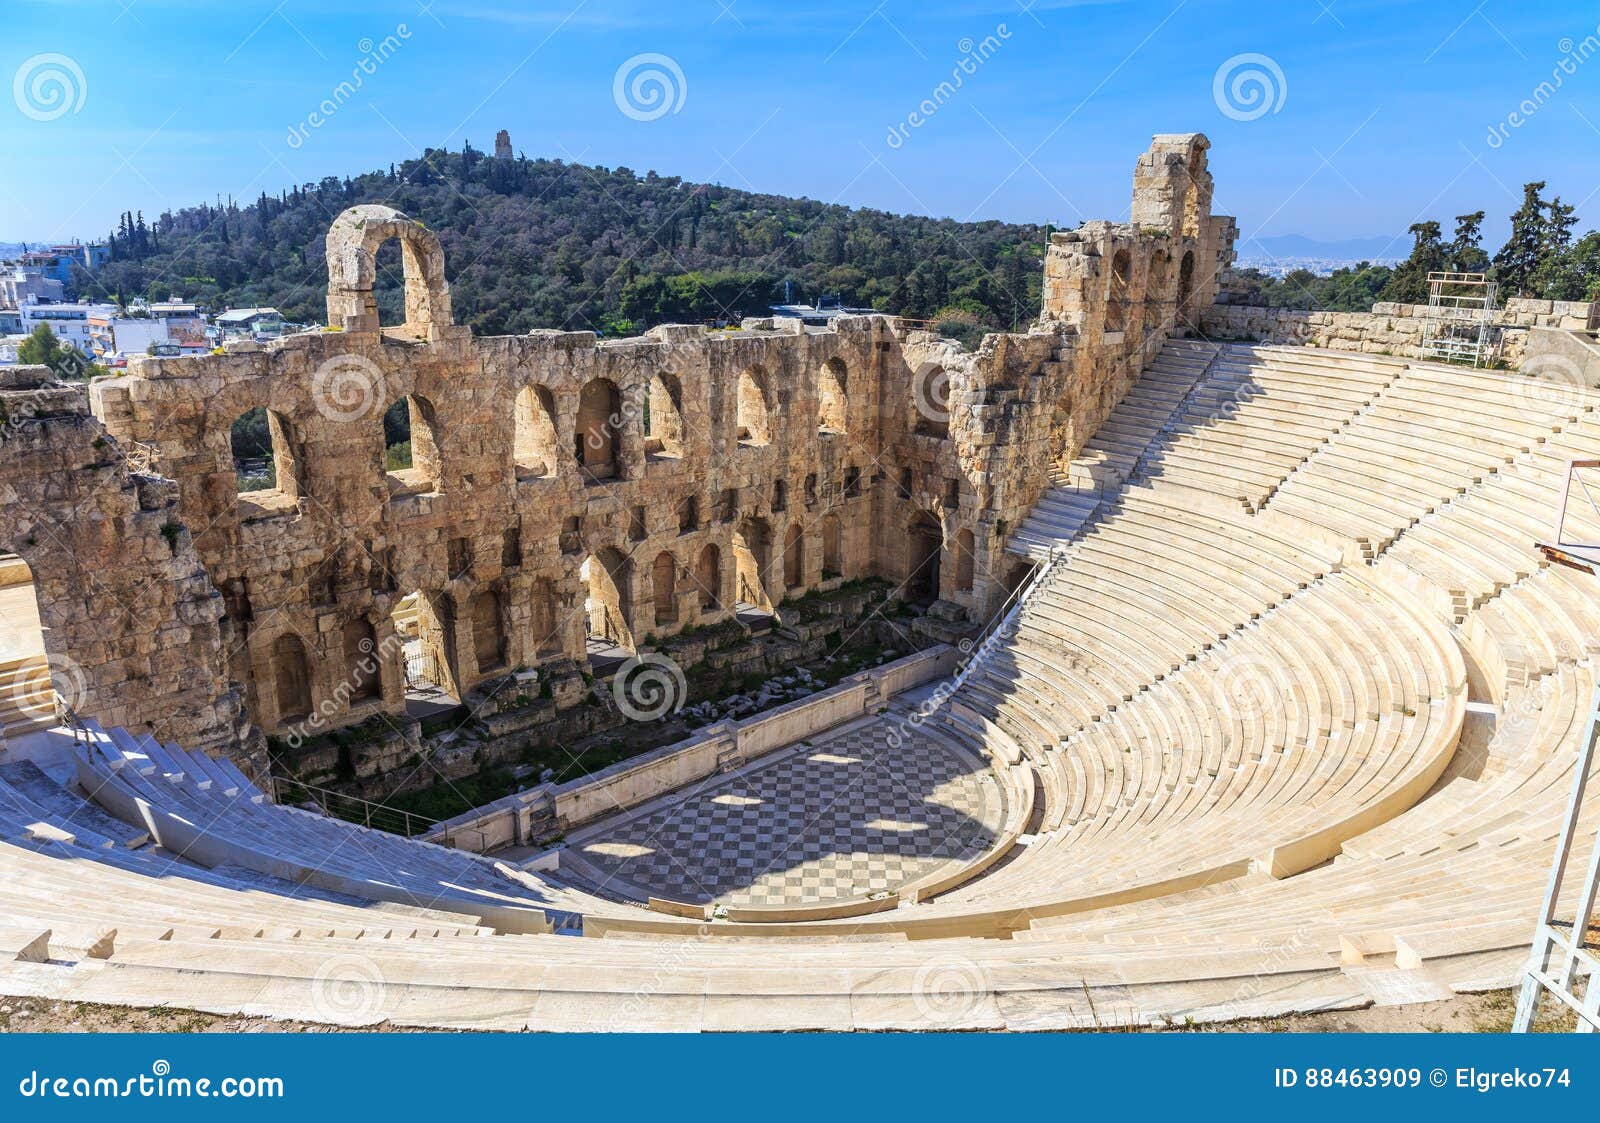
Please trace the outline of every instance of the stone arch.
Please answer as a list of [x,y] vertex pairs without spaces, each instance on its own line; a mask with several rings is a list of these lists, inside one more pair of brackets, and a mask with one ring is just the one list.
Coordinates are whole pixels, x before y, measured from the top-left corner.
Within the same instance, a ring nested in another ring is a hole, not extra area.
[[957,533],[954,543],[955,586],[958,591],[969,592],[973,591],[975,576],[975,540],[973,532],[969,529],[963,529]]
[[310,716],[313,708],[310,668],[305,645],[297,634],[286,632],[275,638],[271,648],[271,660],[276,702],[278,725],[301,720]]
[[644,418],[644,426],[647,455],[670,458],[681,458],[685,451],[685,424],[682,409],[682,386],[676,375],[666,371],[657,371],[651,377],[648,388]]
[[695,581],[698,588],[699,607],[703,610],[715,610],[721,607],[721,551],[715,543],[710,543],[703,548],[696,562]]
[[843,570],[841,531],[840,518],[835,514],[830,513],[824,517],[822,524],[822,544],[823,556],[822,565],[824,578],[842,576]]
[[740,443],[752,445],[766,445],[771,440],[770,401],[765,370],[756,364],[741,371],[737,382],[736,399],[736,436]]
[[481,674],[504,668],[507,661],[502,599],[497,589],[490,588],[479,591],[471,600],[471,622],[476,671]]
[[1132,258],[1128,249],[1122,248],[1114,253],[1111,264],[1105,314],[1105,331],[1110,332],[1120,332],[1126,330],[1128,317],[1132,270]]
[[348,621],[343,628],[343,651],[345,667],[345,680],[349,685],[349,700],[352,704],[381,698],[383,694],[381,657],[374,627],[370,620],[363,616]]
[[620,393],[616,384],[607,378],[594,378],[584,385],[580,393],[578,419],[575,437],[575,455],[585,476],[592,480],[615,478],[619,473],[622,448],[621,432],[622,414]]
[[847,431],[847,407],[848,371],[845,363],[840,358],[832,358],[823,365],[819,374],[819,430],[823,432],[843,434]]
[[587,634],[591,637],[622,648],[633,649],[634,643],[629,615],[632,589],[632,564],[622,552],[614,547],[606,547],[586,559],[580,570],[587,587],[586,604]]
[[291,433],[287,420],[278,412],[257,406],[239,414],[228,427],[229,447],[229,469],[234,471],[240,494],[252,494],[264,498],[275,494],[294,500],[301,496],[301,462],[291,438]]
[[401,212],[386,206],[369,204],[348,208],[331,225],[324,244],[328,270],[327,323],[349,333],[375,332],[381,329],[374,291],[378,250],[392,239],[399,239],[403,263],[405,320],[399,329],[417,338],[432,341],[443,338],[453,321],[449,288],[445,275],[443,252],[437,235]]
[[786,529],[783,556],[784,587],[792,590],[800,587],[804,584],[805,562],[805,543],[803,526],[797,521],[791,521]]
[[930,605],[939,598],[941,558],[943,547],[943,532],[938,518],[928,511],[922,511],[913,516],[907,525],[907,563],[902,589],[906,600],[918,605]]
[[651,569],[652,591],[656,624],[675,623],[678,617],[677,604],[677,560],[670,551],[661,551],[654,560]]
[[554,399],[549,388],[531,384],[520,389],[515,403],[514,458],[515,471],[517,479],[548,478],[556,475],[559,461],[559,440],[555,422],[556,414]]
[[770,563],[771,547],[771,532],[769,524],[761,518],[751,518],[740,524],[733,537],[736,582],[735,599],[768,611],[771,607],[771,601],[767,592],[766,579]]

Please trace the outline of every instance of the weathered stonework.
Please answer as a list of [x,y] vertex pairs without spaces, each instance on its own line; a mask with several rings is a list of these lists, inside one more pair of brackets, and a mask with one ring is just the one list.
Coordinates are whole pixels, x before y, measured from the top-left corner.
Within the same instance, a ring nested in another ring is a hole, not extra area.
[[[1422,343],[1428,316],[1428,305],[1375,303],[1370,312],[1313,311],[1241,304],[1217,304],[1206,307],[1201,326],[1206,336],[1230,340],[1247,339],[1270,343],[1312,346],[1340,350],[1423,357]],[[1512,298],[1494,312],[1491,331],[1500,359],[1513,367],[1523,362],[1530,330],[1541,328],[1584,331],[1600,323],[1600,304]]]
[[233,755],[254,772],[265,766],[259,736],[250,736],[240,696],[224,675],[223,606],[178,515],[176,487],[170,481],[136,471],[89,410],[83,387],[55,382],[48,367],[15,367],[0,377],[0,524],[5,543],[26,561],[33,575],[51,681],[60,705],[130,729],[153,731],[162,738]]
[[[977,627],[1022,574],[1003,552],[1006,536],[1130,386],[1170,333],[1189,331],[1231,259],[1232,220],[1212,215],[1204,136],[1160,136],[1136,166],[1132,224],[1091,223],[1051,240],[1041,321],[1026,334],[989,334],[975,353],[884,316],[842,317],[823,330],[788,320],[748,320],[737,332],[668,325],[626,340],[558,330],[476,340],[453,320],[438,238],[402,214],[378,205],[351,208],[328,232],[328,330],[269,343],[231,343],[222,355],[134,360],[126,375],[92,384],[91,408],[118,444],[147,446],[176,498],[176,522],[193,535],[195,595],[225,604],[220,646],[190,645],[192,690],[239,683],[253,721],[267,731],[336,726],[403,711],[406,676],[395,612],[417,631],[438,685],[457,695],[521,667],[569,684],[588,663],[588,636],[631,648],[731,616],[739,602],[782,613],[784,600],[858,576],[885,576],[930,609],[924,621],[947,632]],[[258,407],[270,417],[277,487],[239,494],[229,438],[233,420]],[[405,322],[382,326],[372,292],[377,251],[389,240],[400,241],[405,278]],[[409,403],[412,467],[386,471],[382,415],[402,398]],[[129,704],[107,674],[85,708],[98,717]],[[46,486],[34,475],[18,491]]]

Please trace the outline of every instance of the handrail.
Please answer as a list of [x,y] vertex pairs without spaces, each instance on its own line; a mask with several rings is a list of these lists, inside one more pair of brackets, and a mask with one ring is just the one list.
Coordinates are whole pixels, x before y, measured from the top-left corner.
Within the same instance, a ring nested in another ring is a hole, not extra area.
[[1002,633],[1009,634],[1014,620],[1020,613],[1026,601],[1032,596],[1065,556],[1065,547],[1057,546],[1051,548],[1045,562],[1034,569],[1028,578],[1002,602],[985,626],[973,640],[969,650],[970,656],[957,671],[951,682],[946,697],[958,690],[977,667],[991,654],[1002,638]]
[[[377,829],[411,838],[427,832],[438,826],[440,821],[358,797],[309,784],[296,779],[271,775],[274,802],[281,803],[285,801],[280,785],[296,788],[310,796],[324,815],[350,822],[357,822],[370,829]],[[387,821],[390,825],[374,826],[376,812],[378,821]],[[336,801],[342,801],[342,810],[336,810]],[[360,818],[353,818],[350,812],[359,812]],[[401,829],[395,829],[393,825],[397,820]]]

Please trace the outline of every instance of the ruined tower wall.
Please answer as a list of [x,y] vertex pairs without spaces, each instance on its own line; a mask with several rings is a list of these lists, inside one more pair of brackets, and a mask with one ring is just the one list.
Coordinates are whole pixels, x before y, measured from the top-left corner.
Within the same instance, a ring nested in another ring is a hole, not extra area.
[[50,681],[60,703],[72,711],[202,749],[227,753],[252,773],[265,768],[259,740],[248,735],[241,695],[227,680],[221,604],[178,513],[176,489],[171,481],[136,471],[89,410],[83,387],[54,382],[47,367],[18,367],[0,377],[0,539],[28,563],[34,579]]

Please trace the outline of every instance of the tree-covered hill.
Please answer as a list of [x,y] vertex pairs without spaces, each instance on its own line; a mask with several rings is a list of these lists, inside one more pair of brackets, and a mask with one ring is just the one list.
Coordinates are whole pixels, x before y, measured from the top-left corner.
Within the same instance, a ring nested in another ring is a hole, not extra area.
[[[1038,315],[1045,227],[906,216],[686,182],[678,178],[548,160],[496,159],[465,145],[462,151],[429,150],[419,159],[350,179],[331,178],[242,205],[200,205],[146,219],[130,212],[111,236],[113,260],[96,275],[78,274],[79,294],[102,299],[179,296],[220,306],[276,305],[291,321],[320,322],[324,315],[323,238],[332,219],[348,205],[377,202],[396,207],[438,233],[443,244],[457,319],[481,334],[515,333],[545,327],[631,332],[665,321],[699,321],[762,313],[785,296],[787,280],[797,303],[824,296],[897,314],[1010,329]],[[380,261],[379,300],[387,314],[399,311],[399,251],[391,244]]]

